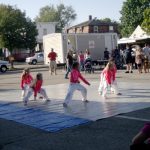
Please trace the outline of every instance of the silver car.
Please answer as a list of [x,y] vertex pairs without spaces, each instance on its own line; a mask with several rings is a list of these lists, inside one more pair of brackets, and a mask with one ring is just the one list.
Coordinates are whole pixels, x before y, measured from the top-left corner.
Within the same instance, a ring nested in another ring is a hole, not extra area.
[[36,65],[38,63],[44,62],[44,57],[43,52],[37,52],[39,53],[35,53],[34,56],[26,58],[26,63]]
[[9,68],[10,65],[8,61],[6,61],[0,60],[0,70],[2,73],[6,72]]

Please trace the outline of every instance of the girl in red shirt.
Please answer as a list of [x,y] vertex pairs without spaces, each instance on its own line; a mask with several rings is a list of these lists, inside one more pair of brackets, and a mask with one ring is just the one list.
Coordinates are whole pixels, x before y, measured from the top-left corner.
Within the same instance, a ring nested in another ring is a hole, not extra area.
[[30,86],[30,87],[26,96],[24,99],[24,104],[27,105],[27,103],[29,100],[29,99],[34,92],[34,99],[35,101],[38,93],[41,94],[46,101],[50,101],[46,93],[45,89],[42,88],[43,80],[42,74],[41,73],[37,73],[36,78],[37,79],[34,79]]
[[70,83],[67,95],[66,96],[65,100],[63,104],[64,107],[67,107],[67,104],[70,103],[68,102],[72,100],[72,97],[75,90],[77,90],[81,92],[82,96],[83,96],[82,101],[87,102],[88,102],[87,99],[87,89],[82,85],[80,83],[79,79],[81,79],[85,84],[90,85],[90,83],[80,74],[79,69],[79,63],[77,62],[75,62],[72,67],[72,70],[70,76]]
[[30,74],[30,69],[29,68],[25,68],[23,71],[22,75],[21,76],[21,85],[22,93],[22,97],[23,99],[26,95],[31,83],[33,79],[31,75]]
[[98,91],[100,95],[101,95],[105,98],[107,98],[106,95],[108,91],[109,86],[111,91],[111,92],[117,95],[121,95],[121,93],[119,93],[117,85],[116,77],[116,73],[117,71],[115,63],[113,61],[109,61],[105,68],[103,70],[100,76],[100,83]]

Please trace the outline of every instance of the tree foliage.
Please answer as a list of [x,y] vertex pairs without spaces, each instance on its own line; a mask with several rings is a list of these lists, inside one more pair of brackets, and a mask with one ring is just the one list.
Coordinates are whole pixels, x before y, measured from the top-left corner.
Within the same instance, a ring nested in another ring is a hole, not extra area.
[[144,14],[144,19],[142,25],[142,27],[146,32],[150,34],[150,8],[146,8],[148,9],[145,9]]
[[6,47],[11,51],[15,48],[28,48],[32,49],[35,47],[36,43],[37,30],[36,27],[35,23],[34,23],[28,18],[26,18],[26,16],[24,12],[21,12],[21,10],[15,7],[9,5],[5,5],[1,4],[0,7],[0,47]]
[[134,30],[137,26],[142,24],[144,16],[143,15],[143,11],[144,13],[145,9],[149,7],[150,3],[150,1],[148,0],[125,0],[127,1],[123,3],[123,6],[121,11],[121,15],[122,15],[120,19],[121,20],[121,24],[122,28],[121,32],[123,36],[129,36]]
[[64,28],[70,25],[72,21],[74,21],[76,19],[76,15],[75,10],[71,7],[73,6],[65,6],[64,4],[60,4],[55,7],[53,6],[55,5],[46,6],[40,9],[40,13],[39,14],[35,19],[36,22],[58,22],[57,27],[57,32],[61,32],[63,28]]

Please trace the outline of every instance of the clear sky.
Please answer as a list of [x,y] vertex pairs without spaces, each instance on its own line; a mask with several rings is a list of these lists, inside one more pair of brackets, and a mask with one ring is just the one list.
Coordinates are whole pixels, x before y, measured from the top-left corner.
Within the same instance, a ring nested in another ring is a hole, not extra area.
[[12,5],[15,5],[20,9],[26,12],[27,16],[31,18],[32,19],[36,17],[38,15],[40,8],[50,4],[52,4],[56,5],[61,3],[62,2],[66,5],[72,5],[72,6],[77,14],[77,18],[73,24],[79,23],[87,20],[89,15],[91,15],[94,17],[101,18],[105,18],[107,17],[112,19],[113,20],[119,21],[120,16],[120,12],[124,0],[0,0],[0,3]]

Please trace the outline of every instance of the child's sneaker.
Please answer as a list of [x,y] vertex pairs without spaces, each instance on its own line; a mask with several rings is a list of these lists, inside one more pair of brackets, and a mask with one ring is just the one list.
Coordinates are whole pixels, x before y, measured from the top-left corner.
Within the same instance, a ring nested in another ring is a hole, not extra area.
[[118,93],[115,95],[122,95],[122,93]]
[[45,100],[48,102],[52,101],[48,98],[48,99]]
[[67,107],[68,105],[65,103],[63,103],[63,107]]
[[101,95],[102,95],[102,91],[98,91],[98,94]]
[[43,99],[43,96],[39,96],[39,99]]
[[107,96],[106,95],[102,95],[103,98],[106,99],[107,99]]
[[84,102],[88,103],[89,101],[86,99],[87,100],[83,99],[82,98],[82,102]]
[[27,106],[27,101],[24,101],[24,106]]

